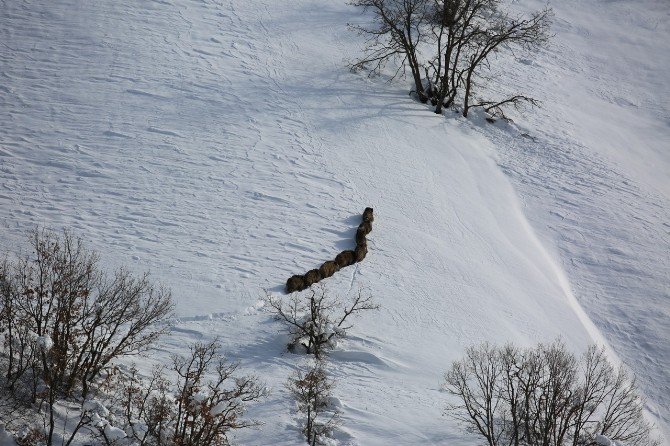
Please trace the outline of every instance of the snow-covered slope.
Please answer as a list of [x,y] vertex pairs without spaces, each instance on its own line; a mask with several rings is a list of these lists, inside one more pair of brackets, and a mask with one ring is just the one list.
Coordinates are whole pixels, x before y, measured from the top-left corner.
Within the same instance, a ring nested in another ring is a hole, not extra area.
[[[616,1],[572,1],[552,2],[556,17],[551,46],[531,60],[508,64],[505,68],[512,79],[508,86],[526,91],[543,101],[543,107],[517,119],[519,133],[526,133],[532,138],[518,138],[518,132],[501,132],[492,137],[498,147],[500,165],[512,178],[525,203],[524,212],[546,241],[555,249],[580,303],[623,361],[634,369],[649,400],[648,408],[665,428],[666,437],[670,437],[670,315],[670,91],[667,73],[670,68],[670,5],[665,1],[645,0],[638,2]],[[541,8],[545,2],[521,2],[528,8]]]
[[[609,98],[593,91],[595,72],[618,79],[605,61],[594,67],[579,58],[579,76],[568,86],[582,89],[563,95],[563,59],[588,56],[588,46],[570,46],[590,14],[604,15],[628,2],[596,2],[576,18],[568,6],[557,8],[557,44],[530,65],[512,69],[518,83],[543,90],[548,108],[526,119],[528,130],[540,143],[529,144],[511,127],[498,128],[460,119],[438,117],[407,98],[405,84],[366,79],[347,71],[345,60],[357,54],[361,41],[345,24],[366,18],[343,1],[248,1],[83,2],[65,1],[3,2],[0,11],[0,247],[21,250],[25,230],[35,226],[70,227],[89,241],[111,265],[125,264],[146,271],[173,289],[179,319],[155,358],[183,351],[186,342],[220,336],[226,354],[266,380],[274,392],[250,413],[266,422],[260,430],[240,433],[241,444],[295,444],[300,440],[292,404],[282,384],[303,358],[284,352],[285,338],[258,302],[265,289],[278,293],[287,277],[315,267],[349,246],[364,206],[374,206],[376,216],[367,259],[324,282],[332,292],[345,295],[362,290],[375,296],[383,309],[361,316],[348,339],[330,357],[344,416],[338,436],[344,444],[381,445],[470,444],[458,428],[442,416],[444,397],[438,389],[443,371],[472,342],[512,340],[525,346],[561,335],[575,351],[604,335],[618,353],[638,374],[662,425],[667,427],[668,210],[667,153],[660,152],[654,162],[620,162],[618,151],[591,137],[584,117],[609,123],[597,104],[569,117],[577,99]],[[668,136],[666,104],[658,99],[666,126],[650,111],[640,126],[656,123],[655,140],[629,139],[639,153],[652,153]],[[669,34],[662,28],[636,35],[650,51],[660,45],[651,36]],[[613,98],[609,103],[622,135],[629,123]],[[668,91],[659,80],[657,92]],[[529,0],[520,6],[537,7]]]

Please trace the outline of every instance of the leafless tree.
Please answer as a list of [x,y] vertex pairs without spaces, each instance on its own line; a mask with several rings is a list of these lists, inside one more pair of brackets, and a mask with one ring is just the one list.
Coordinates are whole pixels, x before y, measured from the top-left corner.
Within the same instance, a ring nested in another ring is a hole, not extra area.
[[409,66],[417,93],[422,102],[429,100],[435,107],[435,113],[441,114],[443,109],[456,105],[456,100],[462,100],[462,115],[467,116],[472,107],[483,107],[489,112],[504,115],[502,106],[511,105],[517,107],[523,103],[538,104],[524,93],[496,100],[485,99],[477,101],[473,100],[478,82],[487,81],[493,54],[504,50],[513,51],[534,49],[544,44],[549,37],[551,10],[545,9],[526,16],[512,16],[505,8],[503,0],[358,0],[351,3],[374,13],[372,25],[354,27],[361,33],[369,37],[365,55],[354,67],[377,72],[392,58],[401,59],[396,75],[404,72],[405,65]]
[[427,102],[428,97],[424,90],[421,73],[422,67],[419,57],[418,49],[425,41],[428,30],[426,26],[427,12],[431,0],[352,0],[351,4],[362,8],[374,14],[374,26],[349,25],[353,29],[367,37],[366,55],[352,65],[354,69],[365,69],[372,73],[378,73],[388,61],[394,59],[399,61],[399,65],[394,77],[404,72],[405,66],[409,66],[414,84],[415,91],[421,102]]
[[28,424],[27,421],[32,414],[30,413],[29,409],[8,394],[0,391],[0,439],[5,435],[10,435],[4,431],[16,432],[20,430]]
[[278,319],[284,322],[292,339],[289,348],[293,349],[299,346],[305,347],[307,353],[319,358],[327,347],[337,338],[345,336],[347,330],[351,328],[350,317],[363,311],[378,309],[378,305],[373,301],[372,296],[364,296],[361,291],[347,303],[336,297],[331,297],[324,286],[316,290],[310,290],[310,294],[301,296],[297,294],[292,294],[288,302],[279,297],[266,294],[265,300]]
[[144,379],[134,367],[127,373],[118,373],[111,387],[115,396],[113,407],[120,408],[115,418],[130,436],[118,444],[138,444],[142,446],[201,446],[230,445],[228,435],[235,430],[259,425],[259,421],[243,418],[248,405],[264,397],[268,393],[254,376],[237,376],[238,364],[228,362],[219,356],[220,345],[214,341],[206,344],[191,345],[189,356],[173,356],[171,367],[156,367],[150,377]]
[[465,358],[461,361],[454,363],[445,378],[447,385],[446,389],[451,393],[460,397],[459,403],[449,406],[449,410],[455,419],[465,423],[471,431],[475,431],[486,439],[489,445],[498,445],[501,437],[504,433],[504,425],[497,422],[497,410],[502,405],[503,395],[498,390],[496,384],[502,376],[502,364],[498,361],[488,360],[497,356],[492,346],[485,344],[478,349],[472,348],[467,350]]
[[83,241],[65,230],[61,235],[47,230],[35,230],[29,235],[33,252],[12,262],[4,262],[0,268],[0,327],[3,337],[1,360],[7,388],[18,399],[26,399],[31,403],[46,404],[48,416],[47,444],[52,445],[55,425],[54,406],[58,398],[73,396],[76,392],[80,398],[86,398],[90,385],[114,359],[146,350],[167,328],[156,324],[171,313],[172,303],[169,291],[153,286],[146,275],[136,278],[124,269],[118,270],[110,277],[99,270],[97,254],[84,248]]
[[[209,344],[198,344],[191,348],[191,355],[187,357],[173,357],[173,369],[178,376],[177,395],[177,410],[174,426],[175,445],[204,445],[227,444],[227,431],[258,425],[258,422],[242,418],[247,403],[260,399],[266,393],[255,377],[233,377],[238,368],[238,363],[229,363],[222,359],[217,359],[220,346],[214,342]],[[206,382],[206,372],[214,372],[214,379]]]
[[286,385],[298,404],[298,408],[305,416],[305,424],[302,432],[310,446],[323,445],[323,439],[329,435],[332,430],[339,422],[339,412],[329,406],[334,381],[328,378],[323,361],[317,360],[313,366],[305,373],[298,371],[290,377]]
[[635,382],[622,366],[616,369],[609,363],[603,350],[591,346],[579,360],[559,342],[548,345],[540,345],[532,349],[521,350],[513,346],[496,347],[486,344],[468,349],[464,359],[454,362],[445,376],[445,390],[457,400],[447,406],[447,413],[465,425],[467,430],[482,437],[489,446],[535,445],[548,446],[595,446],[595,435],[603,435],[614,441],[631,446],[657,445],[657,440],[652,437],[652,428],[643,418],[642,401],[637,392]]
[[[501,0],[460,0],[467,4],[465,15],[469,20],[461,24],[461,37],[463,41],[458,43],[464,50],[460,55],[464,61],[463,69],[457,68],[459,75],[464,77],[463,107],[463,116],[467,117],[470,107],[475,106],[483,106],[490,110],[498,108],[507,103],[517,105],[524,100],[536,102],[524,95],[515,95],[510,98],[494,101],[485,101],[472,105],[471,101],[476,78],[485,69],[489,68],[490,56],[495,52],[505,48],[509,49],[514,48],[532,49],[538,47],[546,42],[549,36],[548,31],[550,23],[551,11],[546,9],[533,13],[530,17],[515,17],[500,8]],[[456,65],[461,62],[455,61]]]

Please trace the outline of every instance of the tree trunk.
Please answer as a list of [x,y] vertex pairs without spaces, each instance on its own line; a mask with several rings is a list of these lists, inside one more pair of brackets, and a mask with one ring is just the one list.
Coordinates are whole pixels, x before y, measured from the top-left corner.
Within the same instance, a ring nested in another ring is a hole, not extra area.
[[420,75],[414,74],[414,76],[415,88],[418,96],[421,103],[427,103],[428,101],[428,96],[425,94],[421,80]]
[[47,446],[52,446],[53,442],[53,437],[55,425],[54,413],[55,397],[53,386],[51,386],[49,390],[49,427],[47,441]]
[[471,91],[471,83],[472,69],[468,69],[468,74],[466,80],[466,87],[464,99],[463,117],[467,117],[468,116],[469,108],[469,99]]
[[418,65],[418,61],[414,52],[414,48],[411,48],[409,54],[409,62],[415,84],[415,88],[417,95],[422,103],[426,103],[428,101],[428,97],[425,93],[421,79],[420,68]]

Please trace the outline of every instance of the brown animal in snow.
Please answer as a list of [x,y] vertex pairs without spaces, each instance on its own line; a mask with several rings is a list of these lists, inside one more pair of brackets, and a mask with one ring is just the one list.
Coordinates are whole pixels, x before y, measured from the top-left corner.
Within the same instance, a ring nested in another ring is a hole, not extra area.
[[374,220],[373,212],[373,208],[368,207],[364,209],[363,216],[362,218],[365,223],[366,221],[372,223]]
[[287,280],[286,285],[286,293],[291,293],[295,291],[301,291],[305,288],[303,276],[299,275],[294,275]]
[[366,257],[367,253],[367,246],[366,244],[364,245],[358,245],[355,250],[355,254],[356,262],[361,262]]
[[370,233],[372,230],[372,226],[371,222],[367,221],[363,221],[358,227],[357,232],[362,232],[366,235]]
[[318,269],[314,269],[309,271],[304,275],[304,282],[306,287],[308,287],[315,283],[318,283],[321,279],[322,278],[320,273]]
[[339,271],[340,267],[335,261],[327,261],[323,263],[319,269],[320,274],[322,279],[327,278],[333,276],[335,272]]
[[351,250],[345,250],[336,256],[335,261],[341,268],[351,265],[355,263],[355,252]]

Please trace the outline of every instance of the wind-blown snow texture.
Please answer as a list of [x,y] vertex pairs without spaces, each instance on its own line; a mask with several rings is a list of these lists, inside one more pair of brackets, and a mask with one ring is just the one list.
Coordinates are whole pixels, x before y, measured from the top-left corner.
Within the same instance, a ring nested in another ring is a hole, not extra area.
[[[317,266],[351,244],[361,208],[374,206],[376,219],[366,260],[324,281],[331,291],[345,295],[363,290],[375,296],[383,310],[364,315],[330,358],[344,415],[337,437],[343,444],[471,444],[455,425],[441,415],[446,397],[438,390],[442,373],[467,345],[483,340],[512,341],[527,345],[561,335],[576,352],[604,336],[618,356],[638,374],[656,422],[668,433],[670,400],[669,251],[670,214],[668,101],[669,5],[661,0],[556,2],[556,37],[548,50],[506,68],[512,82],[495,88],[524,88],[545,101],[545,107],[517,119],[518,127],[480,124],[476,115],[472,120],[439,117],[407,98],[406,84],[369,80],[346,71],[346,60],[359,52],[361,39],[346,29],[346,23],[368,19],[342,1],[87,1],[0,2],[0,246],[7,250],[22,250],[26,230],[36,225],[74,228],[112,265],[126,264],[147,271],[174,290],[178,318],[155,359],[183,351],[187,342],[220,336],[226,354],[263,378],[273,390],[269,399],[249,412],[266,423],[264,427],[238,434],[240,444],[296,444],[299,440],[296,415],[283,384],[302,358],[284,352],[285,338],[258,301],[265,288],[278,293],[287,277]],[[516,8],[541,8],[542,2],[523,0]]]
[[[527,203],[524,211],[534,227],[553,241],[578,300],[624,362],[633,368],[650,400],[649,409],[661,418],[669,437],[670,407],[670,89],[666,74],[670,66],[670,5],[664,1],[645,0],[640,2],[592,2],[585,11],[585,3],[573,1],[556,3],[555,38],[547,51],[542,51],[533,61],[523,60],[532,70],[520,70],[507,66],[514,78],[510,86],[527,91],[544,102],[543,108],[519,119],[519,131],[530,135],[533,140],[500,134],[493,137],[499,148],[499,164],[511,177]],[[541,8],[544,2],[524,2],[531,8]]]

